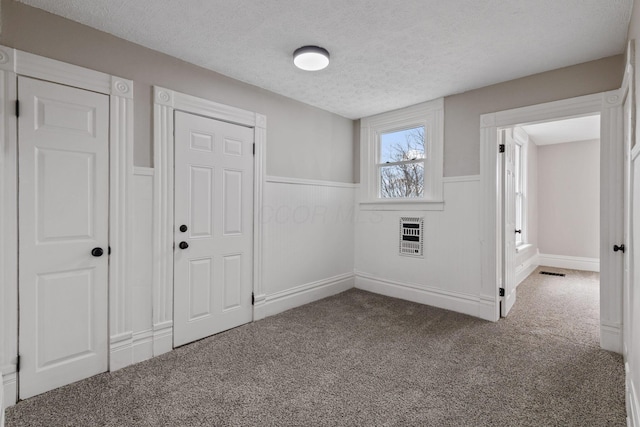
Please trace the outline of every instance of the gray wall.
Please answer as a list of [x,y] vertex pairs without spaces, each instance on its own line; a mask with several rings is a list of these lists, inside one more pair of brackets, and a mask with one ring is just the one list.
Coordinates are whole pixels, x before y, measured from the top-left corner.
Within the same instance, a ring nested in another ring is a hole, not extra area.
[[510,109],[606,91],[620,88],[624,71],[624,58],[622,54],[612,57],[547,72],[451,96],[445,98],[444,175],[448,176],[479,175],[480,115]]
[[[134,44],[85,26],[11,0],[2,0],[2,31],[0,43],[26,51],[134,80],[135,100],[135,163],[141,166],[152,166],[152,105],[151,86],[155,84],[268,115],[267,171],[270,175],[349,182],[359,182],[359,168],[353,164],[360,160],[354,154],[353,142],[359,145],[359,138],[354,132],[353,121],[292,100]],[[535,75],[451,96],[445,98],[444,176],[475,175],[479,173],[479,118],[481,114],[615,89],[620,86],[623,73],[623,55],[600,60]]]
[[600,140],[592,140],[541,146],[538,147],[538,203],[539,249],[541,254],[573,256],[599,259],[600,203]]
[[157,85],[267,115],[267,175],[346,182],[353,182],[353,121],[193,65],[32,7],[10,0],[2,0],[2,30],[0,44],[133,80],[135,99],[135,164],[139,166],[152,166],[152,85]]

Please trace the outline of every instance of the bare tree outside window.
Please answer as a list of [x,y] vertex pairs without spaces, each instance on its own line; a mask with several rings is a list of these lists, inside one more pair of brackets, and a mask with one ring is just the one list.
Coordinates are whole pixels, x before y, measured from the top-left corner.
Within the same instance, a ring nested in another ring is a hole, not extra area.
[[380,192],[380,198],[410,198],[423,197],[424,187],[425,128],[421,126],[414,128],[381,135]]

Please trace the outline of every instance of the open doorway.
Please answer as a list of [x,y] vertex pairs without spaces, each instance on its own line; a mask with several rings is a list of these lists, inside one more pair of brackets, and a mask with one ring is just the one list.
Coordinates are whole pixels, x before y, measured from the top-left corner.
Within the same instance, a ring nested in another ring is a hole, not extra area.
[[[581,303],[580,313],[589,312],[597,323],[599,307],[600,229],[600,114],[586,115],[506,127],[500,130],[505,150],[502,157],[503,244],[504,282],[513,281],[515,289],[531,275],[545,274],[554,277],[553,283],[532,278],[526,283],[536,283],[538,295],[542,298],[542,293],[552,293],[556,295],[573,294],[576,298],[568,297],[564,304]],[[505,317],[512,306],[502,305],[500,314]]]
[[[502,182],[503,155],[500,151],[505,129],[524,125],[555,121],[562,119],[600,115],[600,249],[600,344],[602,348],[617,352],[622,352],[622,304],[623,254],[612,250],[613,246],[622,244],[625,231],[622,219],[624,206],[623,169],[624,165],[623,154],[623,111],[627,90],[613,91],[496,112],[481,115],[480,122],[481,137],[480,146],[482,200],[481,204],[482,242],[482,295],[486,310],[482,313],[487,319],[496,321],[500,318],[502,309],[512,307],[516,299],[515,268],[504,268],[506,261],[515,263],[515,256],[505,261],[502,254],[513,254],[513,251],[503,251],[504,236],[511,233],[515,247],[515,211],[513,228],[508,230],[503,223]],[[510,276],[504,272],[514,272]]]
[[514,157],[515,169],[515,193],[513,197],[515,208],[516,285],[520,283],[534,270],[535,265],[599,272],[600,266],[600,115],[596,114],[512,127],[515,149]]

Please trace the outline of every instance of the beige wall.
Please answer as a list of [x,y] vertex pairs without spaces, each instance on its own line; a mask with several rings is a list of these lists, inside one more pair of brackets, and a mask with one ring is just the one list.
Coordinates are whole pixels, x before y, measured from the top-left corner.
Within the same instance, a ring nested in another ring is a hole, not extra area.
[[10,0],[2,0],[2,29],[0,44],[133,80],[135,97],[135,163],[139,166],[152,166],[152,85],[157,85],[267,115],[268,123],[267,148],[267,175],[347,182],[353,182],[353,122],[347,119],[187,63],[32,7]]
[[572,256],[599,259],[600,201],[600,140],[593,140],[541,146],[538,147],[538,205],[539,249],[541,254]]
[[606,91],[618,89],[621,85],[624,69],[624,58],[622,54],[612,57],[547,72],[451,96],[445,98],[445,119],[444,176],[479,175],[480,118],[481,114],[494,112]]

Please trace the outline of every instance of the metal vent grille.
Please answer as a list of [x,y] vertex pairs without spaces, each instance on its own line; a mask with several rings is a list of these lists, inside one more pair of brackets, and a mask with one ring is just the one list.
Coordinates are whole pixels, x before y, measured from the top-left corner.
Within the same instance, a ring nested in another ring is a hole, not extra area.
[[555,276],[564,277],[567,275],[563,273],[550,272],[546,271],[541,271],[540,274],[545,275]]
[[399,254],[404,256],[423,257],[423,239],[424,217],[400,217],[400,224],[399,249]]

